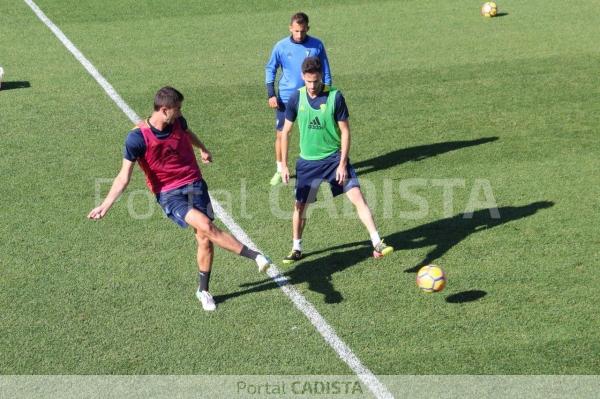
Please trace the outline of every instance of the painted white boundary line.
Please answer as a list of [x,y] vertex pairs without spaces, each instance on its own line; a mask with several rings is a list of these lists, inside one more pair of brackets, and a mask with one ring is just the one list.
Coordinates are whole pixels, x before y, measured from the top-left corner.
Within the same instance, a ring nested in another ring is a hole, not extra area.
[[[361,380],[373,393],[378,398],[393,398],[393,396],[369,369],[364,366],[360,360],[344,342],[338,336],[335,331],[319,313],[313,305],[295,288],[289,284],[289,280],[283,276],[274,263],[268,271],[268,275],[273,279],[301,312],[307,317],[317,330],[338,355],[356,374]],[[75,57],[133,123],[137,123],[141,118],[133,111],[112,86],[98,71],[93,65],[43,12],[32,0],[23,0],[37,16],[56,36],[61,42]],[[259,250],[246,233],[220,205],[217,201],[211,198],[215,214],[242,243],[253,250]]]

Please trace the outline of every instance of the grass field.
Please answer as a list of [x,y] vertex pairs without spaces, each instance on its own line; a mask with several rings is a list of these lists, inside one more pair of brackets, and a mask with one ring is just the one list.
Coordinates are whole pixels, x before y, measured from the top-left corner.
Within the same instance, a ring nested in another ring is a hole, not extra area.
[[[596,2],[502,1],[499,5],[502,16],[486,20],[478,15],[478,1],[231,1],[225,2],[108,0],[104,1],[40,0],[36,3],[89,59],[139,115],[150,114],[152,95],[163,85],[173,85],[185,94],[184,116],[213,153],[215,162],[202,170],[213,194],[260,248],[277,261],[290,251],[292,187],[269,188],[268,181],[274,170],[272,116],[265,99],[264,67],[274,43],[285,35],[289,16],[301,8],[311,16],[311,33],[326,42],[335,85],[343,91],[351,112],[352,156],[382,234],[397,250],[392,256],[376,261],[369,257],[368,236],[357,218],[348,216],[346,199],[329,200],[327,189],[310,217],[304,241],[306,260],[281,269],[371,371],[379,375],[416,374],[600,374],[600,271],[598,216],[600,211],[599,66]],[[191,233],[167,221],[144,190],[142,174],[137,168],[129,189],[104,220],[95,224],[84,218],[120,168],[123,142],[131,122],[23,1],[0,0],[0,64],[7,70],[0,94],[2,201],[0,216],[0,374],[349,374],[353,373],[275,284],[242,259],[218,249],[210,288],[220,305],[214,314],[204,314],[195,298],[195,243]],[[440,264],[450,276],[447,288],[439,294],[421,294],[414,283],[416,266],[426,263]],[[471,219],[462,214],[491,192],[501,218],[493,218],[488,207],[477,207]],[[297,131],[293,136],[292,155],[297,156]]]

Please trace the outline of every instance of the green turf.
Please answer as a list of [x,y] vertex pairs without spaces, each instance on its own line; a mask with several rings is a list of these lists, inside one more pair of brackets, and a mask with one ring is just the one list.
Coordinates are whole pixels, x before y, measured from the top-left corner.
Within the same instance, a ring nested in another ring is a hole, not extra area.
[[[311,16],[311,33],[325,40],[336,86],[342,89],[350,109],[353,134],[351,154],[383,235],[398,249],[391,257],[376,261],[369,257],[368,236],[343,199],[330,200],[326,189],[310,218],[304,242],[307,258],[297,265],[281,267],[291,281],[312,303],[369,369],[378,374],[600,374],[600,326],[596,306],[600,298],[598,213],[600,189],[597,97],[599,93],[597,30],[599,20],[591,0],[566,5],[536,0],[500,2],[501,17],[486,20],[478,15],[478,4],[468,1],[356,1],[302,2],[250,1],[211,2],[39,0],[39,6],[85,54],[139,115],[149,115],[152,95],[160,85],[172,84],[185,94],[184,115],[213,153],[216,162],[203,170],[212,191],[259,247],[278,260],[289,251],[292,188],[267,186],[274,167],[272,152],[272,113],[266,106],[263,68],[274,42],[285,35],[289,15],[301,8]],[[193,236],[167,221],[145,193],[142,176],[137,168],[127,193],[100,223],[84,219],[94,205],[97,179],[111,179],[119,170],[123,140],[132,124],[24,3],[1,0],[0,63],[7,71],[0,99],[3,198],[0,214],[0,374],[343,374],[351,372],[286,296],[248,262],[218,249],[210,289],[220,302],[217,313],[204,314],[194,296],[196,274]],[[450,278],[445,292],[429,295],[416,290],[414,270],[424,261],[442,265]],[[472,220],[461,217],[471,199],[484,199],[479,183],[490,186],[502,218],[491,220],[489,210],[477,209]],[[410,183],[427,206],[419,217],[416,202],[401,195],[400,188]],[[442,183],[456,182],[451,202],[444,202]],[[148,218],[132,218],[128,209],[152,215]],[[105,195],[110,183],[101,183],[100,192]],[[292,152],[297,155],[296,132]]]

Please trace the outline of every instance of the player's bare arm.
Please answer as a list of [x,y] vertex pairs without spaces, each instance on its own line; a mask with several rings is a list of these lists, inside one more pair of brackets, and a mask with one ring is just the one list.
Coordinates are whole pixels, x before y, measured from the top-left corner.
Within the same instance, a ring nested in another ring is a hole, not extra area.
[[188,129],[187,132],[190,136],[191,140],[193,146],[199,148],[201,153],[201,159],[204,164],[212,162],[212,155],[211,153],[201,141],[197,136],[195,133]]
[[339,165],[336,172],[336,179],[339,184],[343,184],[347,179],[347,167],[348,157],[350,149],[350,129],[348,120],[343,121],[337,121],[339,129],[340,127],[341,138],[340,161]]
[[129,183],[134,166],[134,162],[124,159],[123,160],[122,167],[119,173],[114,180],[110,190],[106,197],[100,205],[92,210],[88,215],[88,218],[96,220],[103,218],[125,189]]

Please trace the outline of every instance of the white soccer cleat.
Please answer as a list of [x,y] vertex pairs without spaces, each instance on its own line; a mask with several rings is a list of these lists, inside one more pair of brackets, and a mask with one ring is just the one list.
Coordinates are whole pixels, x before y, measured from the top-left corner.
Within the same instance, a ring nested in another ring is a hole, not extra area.
[[4,73],[4,69],[0,66],[0,89],[1,87],[1,86],[3,78]]
[[207,311],[212,311],[216,310],[216,305],[212,296],[208,291],[202,291],[201,292],[199,288],[196,292],[196,296],[201,303],[204,310]]
[[269,258],[261,254],[259,254],[256,258],[255,260],[258,267],[258,271],[262,273],[267,271],[270,266],[272,262]]

